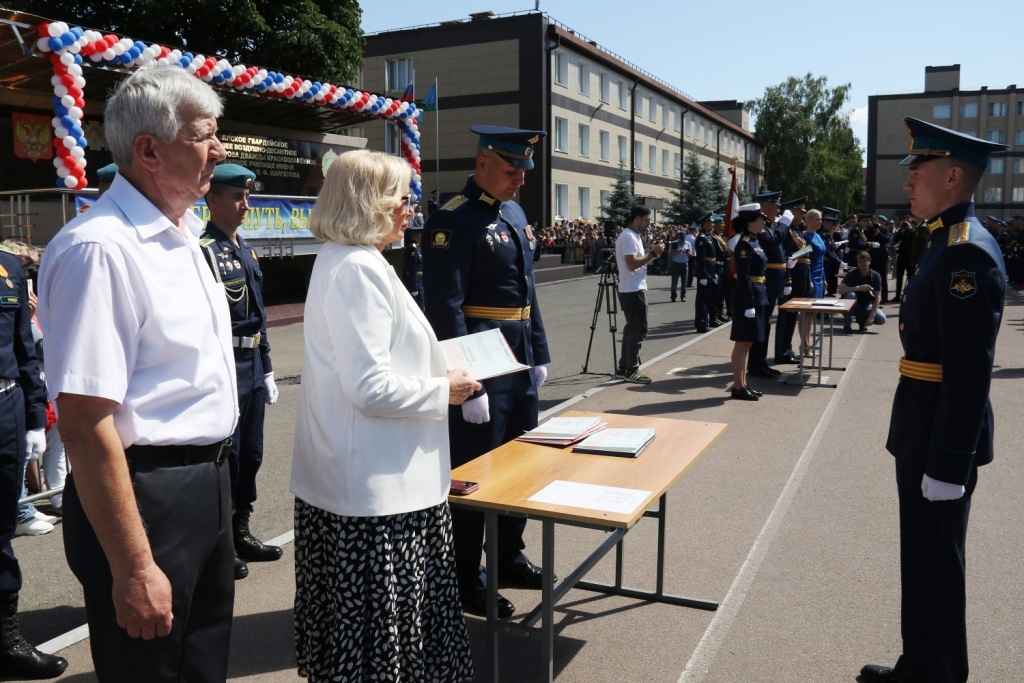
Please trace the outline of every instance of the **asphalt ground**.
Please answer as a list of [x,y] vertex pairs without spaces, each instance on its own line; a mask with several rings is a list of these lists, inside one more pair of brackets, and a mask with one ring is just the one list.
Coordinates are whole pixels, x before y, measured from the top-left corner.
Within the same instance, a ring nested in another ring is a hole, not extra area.
[[[540,284],[538,291],[553,357],[549,379],[541,391],[542,409],[551,415],[568,408],[728,423],[728,431],[668,494],[667,592],[721,601],[717,613],[573,591],[556,607],[555,673],[558,681],[588,683],[650,681],[729,683],[770,681],[855,681],[864,662],[892,664],[899,653],[898,519],[893,461],[884,449],[899,355],[899,306],[885,306],[890,323],[867,334],[835,337],[834,363],[846,370],[825,372],[838,389],[800,387],[751,378],[766,395],[757,403],[730,400],[728,325],[701,336],[693,333],[693,291],[686,303],[669,303],[668,276],[650,276],[650,333],[642,354],[652,385],[632,385],[609,380],[613,365],[608,315],[600,309],[587,373],[582,373],[600,284],[596,277]],[[973,681],[1006,682],[1024,680],[1024,581],[1020,568],[1024,550],[1024,472],[1020,460],[1024,407],[1024,298],[1010,293],[998,346],[991,393],[996,419],[996,460],[981,470],[968,533],[968,621]],[[250,577],[237,583],[230,675],[232,681],[292,681],[296,677],[291,612],[294,584],[292,546],[287,544],[281,562],[250,566]],[[75,640],[85,619],[79,587],[65,564],[60,525],[53,534],[13,541],[26,578],[20,601],[23,632],[33,642],[70,659],[63,681],[95,681],[86,640]],[[291,446],[302,354],[302,325],[272,329],[270,336],[282,397],[267,413],[266,452],[252,526],[258,537],[290,539],[293,500],[288,492]],[[644,519],[626,537],[626,585],[654,587],[656,524]],[[541,679],[539,639],[505,635],[501,640],[502,681],[525,682]],[[556,532],[557,573],[565,577],[605,536],[600,532],[560,526]],[[479,680],[487,680],[483,620],[467,617]],[[536,592],[503,590],[524,615],[535,604]],[[527,526],[528,552],[540,560],[540,525]],[[593,569],[589,577],[607,581],[614,575],[611,556]]]

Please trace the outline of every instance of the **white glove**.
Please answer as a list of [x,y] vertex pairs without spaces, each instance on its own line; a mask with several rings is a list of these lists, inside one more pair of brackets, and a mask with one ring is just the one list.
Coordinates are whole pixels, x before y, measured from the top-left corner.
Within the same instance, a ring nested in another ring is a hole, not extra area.
[[924,473],[921,485],[923,496],[930,501],[943,501],[956,500],[964,496],[966,487],[936,480]]
[[790,226],[794,217],[793,213],[788,209],[782,214],[779,220],[780,224],[786,227]]
[[880,244],[877,242],[871,242],[870,244],[871,248],[875,248],[876,249],[880,247]]
[[464,421],[473,424],[481,424],[489,422],[490,418],[489,409],[489,401],[487,393],[477,398],[466,400],[461,407]]
[[701,279],[697,282],[702,286],[706,286],[708,284],[708,280],[706,279]]
[[794,257],[792,258],[787,259],[787,268],[789,269],[793,269],[797,263],[797,258]]
[[26,433],[26,455],[28,460],[37,460],[42,457],[46,449],[46,443],[45,428],[39,428],[41,429],[29,430]]
[[744,314],[746,318],[755,318],[756,314],[756,312],[754,308],[749,308],[744,311]]
[[532,373],[536,388],[539,390],[546,380],[548,374],[547,365],[537,365],[532,368]]
[[278,399],[279,395],[279,391],[274,380],[274,373],[270,372],[263,375],[264,386],[266,390],[266,397],[265,402],[269,405],[274,405]]
[[792,287],[790,286],[785,286],[783,289],[783,295],[786,296],[790,296],[792,293]]

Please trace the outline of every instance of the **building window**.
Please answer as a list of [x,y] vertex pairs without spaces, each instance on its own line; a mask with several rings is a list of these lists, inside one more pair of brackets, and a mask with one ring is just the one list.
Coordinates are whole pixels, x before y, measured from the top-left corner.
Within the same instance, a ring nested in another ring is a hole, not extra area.
[[643,143],[638,141],[634,143],[634,166],[636,170],[642,170],[643,166]]
[[1000,158],[990,158],[987,172],[991,174],[1002,174],[1004,171],[1004,159]]
[[933,106],[933,112],[932,119],[949,119],[951,115],[951,108],[949,104],[938,104]]
[[555,151],[562,152],[568,152],[568,137],[569,135],[568,120],[560,117],[555,117],[554,146]]
[[1024,159],[1016,159],[1012,162],[1013,164],[1014,174],[1024,174]]
[[555,66],[554,73],[555,83],[560,85],[567,86],[568,82],[568,69],[569,65],[568,60],[568,55],[561,52],[555,52],[554,55]]
[[1017,203],[1024,202],[1024,187],[1014,187],[1012,190],[1012,202]]
[[388,154],[399,155],[402,153],[400,128],[392,121],[385,121],[385,136],[384,141],[385,147],[384,151]]
[[960,109],[960,114],[961,118],[977,118],[978,114],[978,103],[962,103]]
[[589,65],[581,61],[578,65],[578,69],[579,93],[588,97],[590,96],[591,89],[590,78],[590,70]]
[[610,133],[607,131],[599,131],[599,148],[600,160],[606,162],[610,161]]
[[652,97],[649,101],[649,109],[648,116],[649,120],[656,122],[657,120],[657,114],[658,104],[656,100]]
[[578,128],[579,136],[579,155],[582,157],[590,157],[590,126],[586,124],[579,124]]
[[649,172],[653,174],[657,172],[657,150],[654,144],[649,146],[648,162],[649,160],[648,166]]
[[404,91],[413,80],[414,74],[412,58],[399,59],[386,61],[386,79],[385,88],[387,92],[391,92]]
[[680,178],[682,174],[682,157],[681,153],[676,152],[678,153],[674,153],[673,163],[674,169],[673,174],[676,179]]
[[662,107],[662,127],[667,129],[670,125],[670,117],[671,113],[669,107],[663,104]]
[[994,143],[1005,144],[1006,140],[1006,132],[1002,130],[995,130],[987,132],[985,139],[989,141]]
[[1015,138],[1014,145],[1024,145],[1024,130],[1019,130],[1015,132]]
[[663,176],[667,176],[669,173],[669,150],[662,150],[661,172]]
[[618,109],[626,110],[628,106],[628,94],[625,83],[620,80],[617,83],[618,105]]
[[569,215],[568,206],[569,192],[568,184],[555,184],[555,210],[556,218],[568,219]]
[[1024,100],[1019,100],[1017,103],[1016,112],[1017,116],[1024,116]]
[[611,190],[599,190],[599,200],[601,212],[603,214],[605,209],[608,207],[610,199]]
[[589,187],[578,187],[579,209],[579,217],[585,219],[590,219],[592,214],[591,212],[590,197],[591,195]]
[[647,96],[638,94],[634,91],[634,114],[638,116],[643,116],[644,102],[648,99]]
[[987,203],[997,203],[1002,201],[1002,187],[987,187],[984,192],[984,201]]
[[1006,102],[988,102],[988,116],[993,117],[1006,117]]
[[610,103],[610,79],[607,73],[601,72],[599,75],[599,98],[601,102]]
[[673,128],[675,132],[681,132],[681,112],[678,110],[673,110]]

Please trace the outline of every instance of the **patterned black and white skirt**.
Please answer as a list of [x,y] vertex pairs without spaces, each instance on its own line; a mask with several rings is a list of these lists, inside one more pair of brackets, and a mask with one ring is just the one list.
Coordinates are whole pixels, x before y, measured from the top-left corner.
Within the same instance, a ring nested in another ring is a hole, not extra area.
[[337,515],[295,499],[295,554],[296,594],[294,611],[298,673],[313,682],[334,681],[405,683],[450,683],[474,678],[468,637],[456,580],[450,510],[447,502],[427,509],[389,516],[351,517]]

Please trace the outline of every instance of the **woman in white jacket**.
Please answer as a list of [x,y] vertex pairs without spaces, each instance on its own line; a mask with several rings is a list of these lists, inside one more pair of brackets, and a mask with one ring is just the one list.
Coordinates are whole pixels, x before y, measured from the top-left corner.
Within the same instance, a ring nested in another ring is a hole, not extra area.
[[304,311],[305,352],[295,437],[291,491],[296,496],[295,519],[296,598],[295,617],[298,670],[311,681],[462,681],[473,677],[468,641],[455,578],[448,491],[450,480],[449,440],[446,416],[449,405],[459,405],[481,386],[462,371],[447,372],[440,347],[426,319],[380,251],[388,244],[400,240],[411,219],[410,167],[399,158],[368,150],[344,153],[331,164],[311,218],[311,231],[324,243],[313,268]]

